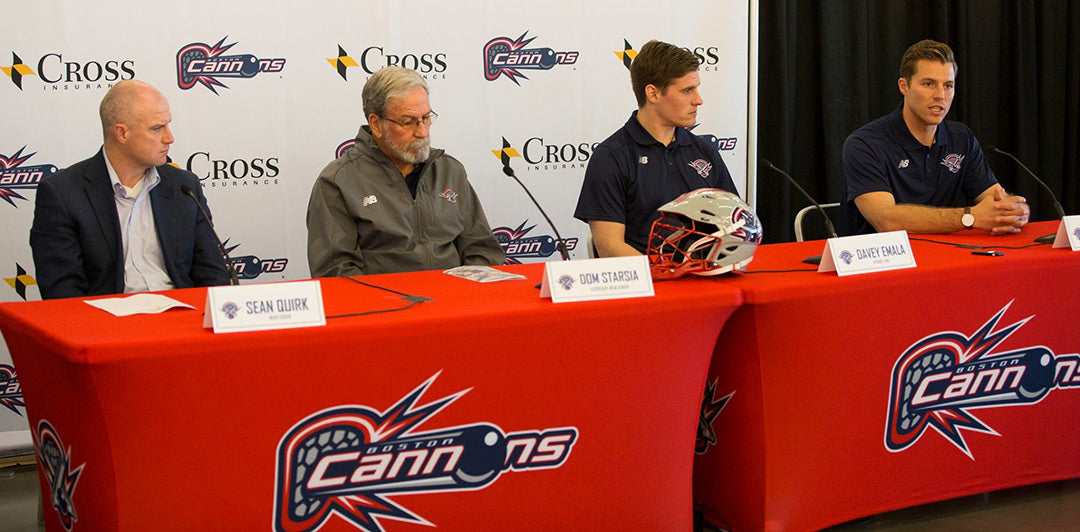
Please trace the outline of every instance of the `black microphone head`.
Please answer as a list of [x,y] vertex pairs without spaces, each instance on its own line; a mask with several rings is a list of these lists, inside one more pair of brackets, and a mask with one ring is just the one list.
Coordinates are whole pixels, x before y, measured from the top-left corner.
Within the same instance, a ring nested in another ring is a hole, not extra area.
[[988,145],[990,146],[986,146],[986,150],[993,153],[999,153],[1000,151],[997,147],[993,145]]
[[511,177],[515,177],[515,174],[511,166],[507,164],[503,166],[503,172],[506,176]]
[[195,197],[195,195],[193,191],[188,185],[184,184],[182,184],[180,188],[181,192],[185,195],[191,197]]
[[761,160],[760,158],[760,163],[764,166],[766,166],[772,168],[774,167],[773,163],[767,159],[762,158]]

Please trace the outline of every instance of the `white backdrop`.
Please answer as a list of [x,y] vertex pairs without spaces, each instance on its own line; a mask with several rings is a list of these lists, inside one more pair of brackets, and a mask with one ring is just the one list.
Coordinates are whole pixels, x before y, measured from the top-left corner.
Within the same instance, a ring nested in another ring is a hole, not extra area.
[[[518,185],[504,176],[496,154],[505,139],[520,155],[510,162],[554,220],[576,259],[585,257],[587,226],[571,217],[591,149],[624,123],[636,105],[621,55],[655,38],[690,49],[702,59],[700,124],[693,132],[714,137],[740,191],[747,192],[754,109],[750,102],[756,9],[753,0],[695,0],[666,5],[626,0],[583,2],[341,0],[307,3],[289,1],[233,2],[194,0],[178,3],[119,0],[93,2],[7,0],[5,29],[0,35],[0,116],[4,116],[0,133],[0,278],[0,301],[40,300],[28,241],[37,179],[93,155],[102,142],[97,107],[106,90],[119,79],[137,78],[158,87],[170,101],[176,140],[169,155],[174,163],[199,174],[218,229],[249,283],[307,278],[305,212],[311,184],[342,143],[351,139],[364,121],[359,94],[370,73],[391,63],[419,69],[429,81],[431,104],[441,117],[432,130],[432,142],[463,162],[495,232],[514,235],[507,252],[512,261],[529,262],[557,259],[549,228]],[[252,55],[267,66],[251,78],[217,77],[203,83],[178,78],[178,51],[198,44],[195,58],[204,58],[218,42],[225,48],[218,57]],[[521,69],[520,75],[486,68],[484,49],[492,39],[515,41],[524,35],[522,49],[548,48],[568,59],[547,69]],[[0,438],[29,440],[21,398],[6,347],[0,344]]]

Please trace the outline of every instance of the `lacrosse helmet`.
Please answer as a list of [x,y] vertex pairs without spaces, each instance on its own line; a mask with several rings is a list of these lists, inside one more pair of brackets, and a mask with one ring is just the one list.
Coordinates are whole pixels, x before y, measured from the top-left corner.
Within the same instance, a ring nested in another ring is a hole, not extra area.
[[659,208],[661,215],[652,225],[647,253],[654,281],[677,278],[687,273],[703,276],[717,275],[736,270],[743,270],[750,262],[764,235],[761,223],[749,205],[735,194],[719,189],[703,188],[686,193]]

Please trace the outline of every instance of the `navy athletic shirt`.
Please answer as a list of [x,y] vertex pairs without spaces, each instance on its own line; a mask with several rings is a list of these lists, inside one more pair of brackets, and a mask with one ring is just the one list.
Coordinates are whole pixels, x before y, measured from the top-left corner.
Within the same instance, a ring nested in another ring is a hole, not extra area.
[[645,254],[652,223],[659,217],[657,208],[687,192],[702,188],[719,188],[738,194],[728,170],[717,149],[685,128],[676,126],[674,140],[666,147],[655,139],[639,124],[635,110],[625,125],[597,146],[589,160],[574,217],[586,223],[591,220],[615,222],[626,225],[625,242]]
[[977,196],[998,182],[987,164],[983,153],[971,129],[959,122],[945,120],[938,126],[933,146],[923,146],[911,133],[903,119],[902,105],[897,110],[858,129],[847,138],[843,147],[843,180],[838,232],[840,236],[874,233],[875,229],[862,215],[855,204],[855,198],[865,193],[883,191],[892,193],[897,204],[914,204],[938,207],[959,207],[972,204]]

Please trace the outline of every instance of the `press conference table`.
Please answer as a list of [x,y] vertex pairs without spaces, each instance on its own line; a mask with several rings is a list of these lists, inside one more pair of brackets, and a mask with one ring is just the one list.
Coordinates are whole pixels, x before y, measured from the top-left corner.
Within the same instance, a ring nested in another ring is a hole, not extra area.
[[[529,279],[481,284],[431,272],[363,277],[364,282],[433,299],[400,311],[328,319],[326,327],[215,335],[201,326],[206,289],[175,290],[166,294],[200,309],[116,318],[77,299],[0,304],[0,325],[22,382],[31,425],[39,444],[47,440],[54,479],[42,478],[47,530],[64,530],[50,499],[73,510],[75,530],[430,530],[432,524],[442,530],[686,530],[691,527],[692,452],[704,378],[721,326],[742,300],[741,290],[704,278],[655,285],[656,297],[558,305],[537,296],[542,264],[501,267]],[[341,279],[320,280],[328,316],[398,308],[406,304],[398,295]],[[341,435],[360,434],[391,445],[366,447],[362,453],[333,455]],[[304,432],[332,413],[353,432]],[[398,470],[369,466],[372,453],[390,453]],[[399,461],[405,448],[422,454],[433,445],[448,453]],[[441,455],[461,458],[453,475],[442,475]],[[504,445],[506,463],[476,450]],[[318,449],[288,447],[294,436]],[[381,473],[382,490],[362,482]]]
[[[843,277],[830,273],[782,270],[815,268],[799,261],[822,252],[824,241],[772,245],[759,248],[747,274],[724,278],[724,284],[742,289],[746,300],[724,326],[707,381],[716,384],[711,403],[733,394],[711,421],[717,442],[695,460],[695,497],[709,520],[742,531],[815,530],[864,516],[964,495],[1080,476],[1080,372],[1076,372],[1080,339],[1077,315],[1080,310],[1080,253],[1044,245],[1010,250],[1057,229],[1057,221],[1029,224],[1021,234],[1001,237],[972,232],[930,236],[910,235],[917,268]],[[914,238],[987,246],[1005,253],[1002,257],[974,256],[970,250]],[[979,342],[977,331],[1000,314],[984,337],[1022,323],[999,343]],[[889,418],[894,367],[901,379],[897,411],[909,414]],[[993,361],[996,354],[1020,352],[1007,363]],[[1021,372],[1025,398],[1014,390],[1016,374]],[[965,340],[971,344],[968,363],[962,363]]]

